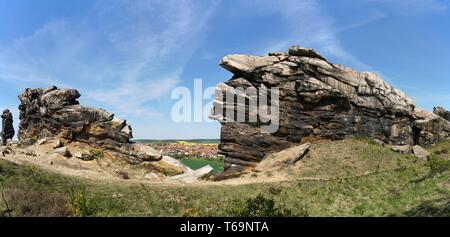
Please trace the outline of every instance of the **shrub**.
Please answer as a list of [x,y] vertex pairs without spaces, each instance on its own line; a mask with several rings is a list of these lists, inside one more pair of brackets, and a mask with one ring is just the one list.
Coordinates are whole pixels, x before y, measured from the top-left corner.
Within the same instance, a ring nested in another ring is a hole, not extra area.
[[450,160],[448,160],[434,156],[431,156],[428,160],[426,165],[430,168],[430,174],[432,175],[436,175],[444,172],[450,170]]
[[367,136],[361,135],[354,135],[353,138],[354,140],[367,143],[371,143],[371,141],[374,145],[375,143],[375,142]]
[[282,189],[280,187],[270,186],[268,190],[269,194],[274,195],[278,195],[282,193]]
[[[277,207],[273,198],[270,197],[268,198],[261,194],[260,194],[253,198],[249,198],[243,202],[241,201],[237,201],[234,206],[230,211],[230,215],[237,217],[281,217],[292,216],[292,211],[283,206]],[[306,209],[302,209],[298,215],[301,216],[308,216]]]
[[124,171],[118,171],[117,173],[122,179],[126,179],[126,180],[130,178],[128,173]]
[[182,217],[199,217],[203,216],[203,214],[201,210],[195,207],[191,208],[185,209],[182,211]]
[[13,187],[5,187],[2,191],[4,194],[4,200],[8,205],[10,210],[8,210],[10,216],[31,217],[66,217],[72,214],[70,209],[66,205],[66,197],[63,195],[58,193],[36,190],[19,183],[15,183]]
[[91,151],[90,149],[90,154],[94,156],[95,159],[98,159],[103,157],[104,155],[104,154],[103,150],[97,149],[92,149]]
[[72,190],[69,196],[68,200],[67,205],[69,209],[75,217],[87,217],[92,216],[96,214],[98,210],[98,207],[95,202],[86,195],[86,190],[84,186],[83,185],[80,189],[76,190]]

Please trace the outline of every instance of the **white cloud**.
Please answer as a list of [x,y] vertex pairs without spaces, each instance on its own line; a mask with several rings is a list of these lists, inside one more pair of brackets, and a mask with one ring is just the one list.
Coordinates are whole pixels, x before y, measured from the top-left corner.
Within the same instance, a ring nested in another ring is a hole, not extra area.
[[[268,0],[264,0],[253,3],[252,7],[260,8],[267,13],[277,14],[283,19],[290,32],[288,38],[280,38],[270,41],[265,48],[261,49],[261,53],[265,53],[273,51],[285,51],[291,45],[300,45],[317,49],[320,52],[329,57],[337,58],[343,64],[347,64],[362,70],[371,70],[372,68],[361,61],[343,47],[337,35],[337,28],[333,23],[333,19],[321,9],[319,2],[315,0],[306,0],[302,1],[288,0],[272,1]],[[366,23],[362,22],[360,25]]]
[[17,40],[5,48],[0,48],[0,80],[21,87],[44,87],[54,84],[64,87],[74,87],[81,91],[84,99],[94,100],[116,112],[132,115],[160,115],[148,103],[165,95],[178,83],[184,66],[195,51],[202,39],[202,33],[205,29],[208,21],[219,2],[213,1],[204,3],[191,0],[148,1],[142,0],[129,1],[121,0],[97,1],[87,13],[72,19],[56,20],[48,23],[30,35]]
[[148,106],[144,105],[145,103],[159,98],[176,86],[179,81],[179,72],[174,68],[175,72],[167,77],[161,78],[161,77],[156,81],[151,81],[148,83],[136,83],[125,80],[119,87],[115,87],[109,90],[107,89],[94,89],[87,91],[86,96],[106,104],[110,104],[114,105],[115,112],[121,115],[144,116],[161,116],[162,114]]

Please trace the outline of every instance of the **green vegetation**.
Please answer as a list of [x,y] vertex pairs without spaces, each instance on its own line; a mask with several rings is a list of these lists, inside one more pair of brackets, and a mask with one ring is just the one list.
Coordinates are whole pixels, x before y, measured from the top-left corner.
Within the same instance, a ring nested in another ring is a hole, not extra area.
[[92,199],[88,198],[88,195],[86,194],[86,190],[84,186],[82,186],[77,190],[72,190],[69,194],[69,199],[68,199],[66,204],[72,216],[79,217],[87,217],[92,216],[96,214],[98,208],[96,204]]
[[94,156],[94,159],[98,159],[103,157],[104,155],[104,154],[103,150],[97,149],[92,149],[90,152],[90,154]]
[[[234,206],[230,209],[229,216],[242,217],[287,217],[292,216],[292,210],[285,207],[285,204],[278,207],[276,207],[274,199],[271,197],[267,197],[262,194],[258,194],[255,198],[249,198],[244,201],[236,201]],[[308,216],[308,212],[306,208],[303,208],[300,213],[298,211],[296,216],[300,216],[304,217]]]
[[201,168],[205,166],[209,165],[214,169],[214,173],[218,173],[222,171],[223,171],[224,165],[224,164],[223,160],[214,160],[202,158],[186,158],[181,160],[182,163],[194,170]]
[[375,145],[366,139],[354,139],[323,144],[313,145],[311,155],[302,160],[299,168],[301,172],[293,173],[293,179],[285,182],[232,185],[221,184],[197,185],[141,184],[127,181],[117,182],[96,181],[62,176],[25,166],[19,166],[0,159],[0,194],[4,194],[4,199],[0,198],[0,215],[10,216],[281,216],[450,216],[450,172],[449,165],[450,155],[443,153],[436,154],[435,151],[450,150],[450,142],[444,142],[429,150],[435,155],[428,161],[409,156],[392,153],[389,148]]

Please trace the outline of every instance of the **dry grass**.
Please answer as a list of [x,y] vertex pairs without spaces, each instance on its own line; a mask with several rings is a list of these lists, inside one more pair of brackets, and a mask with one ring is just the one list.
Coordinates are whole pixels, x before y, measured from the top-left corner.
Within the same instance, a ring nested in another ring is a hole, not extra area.
[[[449,154],[441,154],[434,156],[435,160],[429,162],[391,152],[389,147],[382,147],[372,144],[368,139],[354,139],[312,146],[310,156],[301,161],[289,171],[292,176],[291,180],[280,182],[261,182],[238,185],[230,185],[205,183],[185,186],[129,182],[125,180],[116,182],[101,180],[96,181],[64,176],[16,165],[0,160],[0,177],[12,207],[14,216],[28,215],[43,216],[74,215],[66,212],[64,202],[72,203],[79,215],[108,216],[227,216],[250,212],[256,215],[266,215],[267,213],[254,213],[251,208],[255,200],[268,209],[279,210],[293,216],[302,216],[306,213],[310,216],[449,216],[448,205],[450,198],[450,169],[447,162],[450,158]],[[450,142],[445,142],[432,149],[450,149]],[[239,212],[230,212],[240,203],[244,203]],[[0,201],[0,210],[5,210],[5,205]],[[74,194],[73,190],[85,190]],[[258,173],[258,179],[263,175]]]
[[67,203],[65,195],[53,192],[48,192],[35,190],[24,184],[14,184],[14,186],[10,185],[7,187],[3,187],[4,198],[3,203],[9,207],[9,211],[5,210],[3,214],[5,216],[35,217],[44,217],[48,216],[55,217],[66,217],[72,215],[66,204]]

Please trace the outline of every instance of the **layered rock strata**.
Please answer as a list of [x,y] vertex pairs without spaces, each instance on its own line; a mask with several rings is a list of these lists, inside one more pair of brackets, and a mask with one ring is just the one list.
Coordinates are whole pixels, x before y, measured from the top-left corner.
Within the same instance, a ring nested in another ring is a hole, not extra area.
[[51,138],[58,138],[62,139],[66,142],[82,142],[114,152],[129,163],[136,164],[146,161],[153,161],[162,159],[161,154],[150,147],[144,145],[131,143],[132,134],[132,130],[125,120],[117,118],[113,114],[101,109],[86,107],[79,104],[78,100],[80,93],[74,89],[59,89],[54,86],[49,88],[26,89],[19,97],[21,103],[19,107],[20,113],[20,121],[18,138],[21,144],[26,145],[33,145],[42,139]]
[[[270,153],[275,152],[310,141],[329,139],[333,140],[342,139],[352,136],[367,136],[389,144],[402,145],[418,145],[427,146],[448,138],[450,134],[450,122],[439,116],[416,108],[414,101],[404,93],[385,82],[379,75],[371,72],[358,72],[350,68],[331,63],[314,50],[293,45],[287,53],[271,53],[267,56],[235,55],[225,56],[219,64],[234,75],[230,80],[217,86],[216,97],[211,117],[222,123],[221,134],[220,153],[225,155],[226,169],[244,170],[253,167]],[[257,98],[243,94],[245,102],[237,100],[232,101],[224,99],[228,93],[236,97],[242,96],[242,90],[260,92],[265,88],[279,90],[278,95],[279,120],[277,131],[268,133],[261,129],[267,121],[262,121],[260,115],[256,121],[236,122],[236,115],[227,116],[226,111],[233,110],[237,115],[239,106],[245,105],[245,119],[249,118],[255,111],[248,107],[256,100],[261,102],[261,96],[269,93],[257,93]]]

